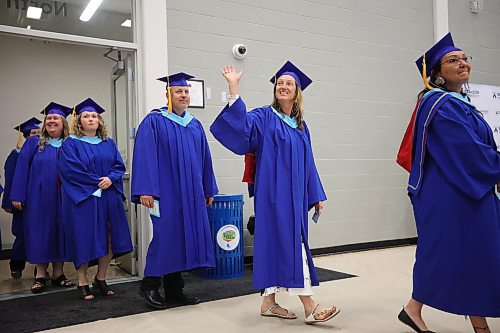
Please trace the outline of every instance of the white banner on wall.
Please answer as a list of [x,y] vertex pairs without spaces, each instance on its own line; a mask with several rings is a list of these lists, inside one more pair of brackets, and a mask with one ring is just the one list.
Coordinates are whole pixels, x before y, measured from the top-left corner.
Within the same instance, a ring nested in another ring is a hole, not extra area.
[[488,123],[491,127],[493,132],[495,141],[497,145],[497,148],[500,152],[500,87],[496,86],[477,84],[469,84],[469,89],[464,90],[470,98],[472,103],[476,106],[477,110],[481,112]]

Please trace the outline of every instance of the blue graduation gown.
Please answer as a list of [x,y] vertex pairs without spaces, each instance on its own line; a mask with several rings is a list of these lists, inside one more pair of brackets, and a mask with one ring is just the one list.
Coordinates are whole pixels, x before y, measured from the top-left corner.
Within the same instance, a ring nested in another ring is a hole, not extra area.
[[[2,246],[1,229],[0,232],[0,250],[2,250]],[[2,195],[4,191],[3,187],[0,185],[0,195]]]
[[308,212],[317,202],[327,200],[314,161],[309,131],[304,121],[304,130],[293,128],[284,121],[286,117],[276,114],[270,106],[261,107],[248,112],[242,99],[238,98],[231,106],[226,106],[211,126],[210,130],[217,140],[234,153],[241,155],[251,152],[256,153],[256,169],[254,198],[255,216],[254,267],[253,286],[257,289],[278,286],[292,288],[304,288],[304,282],[301,243],[304,243],[308,259],[311,281],[313,286],[319,285],[308,243]]
[[11,252],[11,260],[18,261],[25,261],[26,257],[24,237],[23,220],[22,212],[14,208],[11,201],[10,196],[14,174],[19,154],[19,150],[13,149],[7,158],[4,166],[5,184],[2,202],[2,209],[12,209],[12,220],[11,231],[15,238]]
[[[153,226],[153,237],[148,250],[144,276],[160,276],[170,273],[205,267],[215,267],[215,262],[213,245],[206,206],[206,198],[212,197],[218,193],[209,146],[201,123],[186,112],[183,118],[173,114],[181,124],[167,118],[166,109],[152,111],[146,116],[138,128],[134,150],[132,184],[132,202],[140,203],[140,195],[150,195],[159,201],[160,217],[151,215]],[[186,125],[186,116],[191,120]]]
[[40,151],[38,146],[40,137],[36,136],[27,139],[19,155],[14,175],[10,198],[23,203],[23,223],[25,240],[26,260],[33,264],[41,264],[64,261],[64,242],[60,217],[61,196],[57,180],[57,169],[56,164],[58,148],[46,143],[44,151]]
[[[413,161],[408,190],[413,206],[418,235],[418,241],[413,276],[413,299],[440,310],[455,314],[494,317],[500,316],[500,201],[495,194],[494,187],[500,180],[500,155],[497,151],[491,129],[473,105],[456,93],[447,99],[442,91],[427,93],[418,111],[415,124],[414,147],[415,157]],[[436,107],[433,112],[429,111],[435,103]]]
[[[125,172],[125,166],[113,140],[109,139],[102,141],[96,137],[91,140],[84,141],[87,137],[80,139],[69,137],[64,141],[59,153],[57,165],[62,185],[62,216],[65,239],[65,254],[68,260],[73,262],[77,268],[85,263],[92,262],[108,254],[109,244],[115,257],[131,252],[132,246],[129,228],[123,203],[124,198],[122,176]],[[99,188],[100,177],[109,177],[113,184],[107,189],[100,191],[100,197],[93,195]]]

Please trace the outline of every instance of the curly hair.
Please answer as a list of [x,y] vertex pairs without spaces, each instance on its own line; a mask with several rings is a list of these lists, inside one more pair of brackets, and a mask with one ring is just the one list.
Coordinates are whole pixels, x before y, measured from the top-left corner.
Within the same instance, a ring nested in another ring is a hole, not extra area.
[[[83,127],[81,123],[81,115],[77,115],[75,120],[72,120],[72,122],[70,134],[73,134],[77,136],[77,137],[81,137],[85,135],[83,132]],[[107,140],[108,138],[108,133],[106,125],[101,115],[99,113],[98,115],[99,125],[96,131],[96,134],[99,138],[103,140]]]
[[[41,131],[40,135],[40,139],[38,144],[39,146],[39,151],[41,152],[45,150],[46,143],[51,139],[51,137],[48,132],[46,128],[46,118],[48,117],[45,117]],[[61,136],[64,140],[69,134],[69,126],[67,121],[65,117],[61,116],[60,117],[62,118],[63,128],[62,136]]]
[[[295,99],[292,108],[291,117],[295,117],[299,129],[304,131],[303,120],[303,100],[302,91],[299,86],[295,84],[296,88]],[[281,109],[280,105],[276,97],[276,92],[277,84],[278,80],[275,81],[273,92],[273,98],[272,107],[278,111],[284,113]]]

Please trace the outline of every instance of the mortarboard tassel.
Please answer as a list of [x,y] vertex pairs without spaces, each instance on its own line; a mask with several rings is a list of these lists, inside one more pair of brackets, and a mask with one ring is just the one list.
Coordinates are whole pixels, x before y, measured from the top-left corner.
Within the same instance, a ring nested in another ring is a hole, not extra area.
[[171,94],[171,89],[169,79],[167,75],[167,89],[168,103],[167,110],[170,115],[172,112]]
[[23,144],[23,138],[21,132],[21,126],[19,126],[18,131],[18,139],[16,144],[16,148],[19,149],[21,149]]
[[427,73],[426,68],[427,70],[426,66],[425,53],[423,56],[423,64],[422,77],[425,87],[430,90],[434,90],[435,88],[432,87],[427,80],[426,73]]

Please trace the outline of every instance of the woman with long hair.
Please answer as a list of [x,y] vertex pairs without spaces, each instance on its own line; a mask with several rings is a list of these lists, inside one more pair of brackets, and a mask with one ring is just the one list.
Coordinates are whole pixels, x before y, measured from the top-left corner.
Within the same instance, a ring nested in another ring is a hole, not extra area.
[[413,270],[413,290],[411,298],[401,311],[398,317],[401,322],[409,326],[418,333],[429,331],[421,315],[423,304],[450,313],[469,316],[474,331],[478,333],[490,333],[485,317],[500,317],[500,201],[495,193],[495,187],[500,181],[500,157],[491,129],[481,114],[467,97],[463,89],[471,76],[471,58],[454,45],[451,34],[447,34],[421,57],[416,62],[426,86],[416,113],[413,131],[412,163],[408,185],[408,191],[414,212],[418,236],[415,264]]
[[63,143],[59,156],[57,165],[61,176],[63,205],[63,220],[67,258],[74,263],[78,273],[78,289],[81,297],[86,300],[92,300],[94,296],[90,289],[87,277],[88,266],[97,263],[98,267],[97,273],[93,280],[93,289],[98,290],[105,296],[110,296],[114,294],[107,284],[105,278],[111,259],[132,251],[132,247],[130,233],[123,203],[124,195],[122,177],[125,172],[125,166],[114,141],[108,137],[106,126],[101,116],[104,109],[89,98],[76,106],[73,114],[71,135]]
[[36,277],[31,289],[32,293],[38,293],[44,290],[49,279],[47,275],[48,264],[52,262],[52,285],[60,287],[71,287],[75,284],[67,279],[63,272],[64,257],[64,242],[60,212],[61,206],[61,199],[56,162],[58,152],[64,139],[68,136],[69,127],[65,117],[71,113],[71,108],[52,102],[41,112],[45,114],[41,135],[28,138],[20,152],[16,167],[10,196],[13,206],[18,210],[23,212],[23,221],[26,256],[28,262],[36,265]]
[[222,74],[229,84],[230,102],[213,123],[210,129],[215,138],[231,151],[240,155],[254,152],[256,157],[255,188],[255,228],[253,285],[255,289],[261,289],[263,297],[260,312],[262,316],[286,319],[297,319],[296,314],[280,306],[276,301],[276,294],[281,291],[300,297],[308,324],[329,320],[339,313],[339,308],[322,306],[314,302],[312,286],[319,285],[308,242],[308,211],[314,207],[317,215],[323,207],[322,203],[326,198],[314,161],[309,130],[303,118],[302,92],[313,81],[289,61],[270,79],[274,86],[272,105],[258,108],[247,113],[246,107],[239,94],[238,84],[243,72],[237,72],[232,65],[222,68]]

